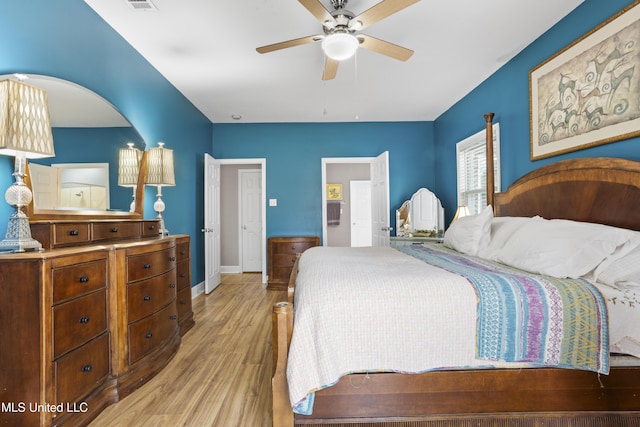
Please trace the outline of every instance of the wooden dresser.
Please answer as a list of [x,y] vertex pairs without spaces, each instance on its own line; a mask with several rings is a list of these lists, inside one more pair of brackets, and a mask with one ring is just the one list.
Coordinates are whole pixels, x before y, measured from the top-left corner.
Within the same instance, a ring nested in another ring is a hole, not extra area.
[[[78,246],[15,254],[0,254],[0,384],[0,425],[22,426],[85,425],[105,408],[141,386],[163,368],[179,348],[181,332],[179,321],[185,326],[185,332],[193,323],[190,295],[189,235],[145,238],[109,239],[109,243],[99,244],[90,240]],[[177,299],[180,286],[186,287],[189,293],[188,309],[178,309]],[[91,233],[93,226],[76,222]]]
[[178,320],[181,336],[185,334],[194,324],[192,306],[190,246],[190,240],[189,236],[176,236],[176,243],[177,277],[177,304]]
[[289,279],[297,254],[301,254],[305,250],[311,247],[318,246],[320,242],[319,236],[278,236],[268,238],[268,282],[267,289],[274,290],[286,290],[288,285]]

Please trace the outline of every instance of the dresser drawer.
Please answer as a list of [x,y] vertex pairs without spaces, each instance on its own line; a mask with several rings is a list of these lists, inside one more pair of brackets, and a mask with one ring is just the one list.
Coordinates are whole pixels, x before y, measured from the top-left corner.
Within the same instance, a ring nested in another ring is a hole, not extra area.
[[147,278],[166,272],[174,268],[176,264],[175,247],[171,247],[163,250],[154,252],[137,255],[131,255],[127,257],[127,282],[130,282]]
[[93,223],[93,240],[121,239],[126,238],[135,238],[140,237],[141,233],[140,228],[141,226],[139,222],[100,222],[98,223]]
[[161,275],[142,281],[135,282],[127,287],[128,322],[133,322],[156,311],[175,299],[176,295],[176,290],[175,269]]
[[107,273],[107,258],[99,260],[62,267],[53,269],[53,302],[55,303],[106,287]]
[[182,261],[177,264],[177,270],[176,268],[177,276],[177,282],[178,288],[177,286],[178,291],[188,287],[189,288],[191,287],[190,276],[190,266],[189,261]]
[[317,246],[314,242],[308,241],[292,241],[288,242],[279,242],[273,243],[273,253],[288,254],[292,254],[301,253],[305,250],[313,246]]
[[176,258],[178,262],[188,260],[190,257],[190,246],[189,242],[184,242],[186,243],[180,243],[176,244]]
[[294,254],[287,254],[275,253],[273,256],[273,267],[288,267],[289,269],[294,265],[296,258],[297,254],[293,253]]
[[177,304],[178,318],[182,319],[184,316],[192,311],[191,296],[191,288],[186,288],[179,291],[177,295],[176,306]]
[[157,348],[161,347],[178,329],[176,304],[172,303],[156,313],[137,322],[130,324],[128,328],[129,334],[129,363],[133,364],[147,354]]
[[88,341],[106,330],[107,323],[106,300],[106,291],[104,289],[53,307],[53,328],[54,350],[54,359],[63,354]]
[[86,223],[58,223],[53,226],[53,238],[55,246],[78,244],[86,243],[90,241],[90,224]]
[[106,333],[54,362],[54,369],[56,394],[56,403],[72,403],[82,398],[90,392],[110,374],[110,367],[109,334]]
[[143,221],[142,225],[142,229],[141,232],[144,237],[151,237],[158,236],[159,234],[159,220],[146,220],[148,221]]

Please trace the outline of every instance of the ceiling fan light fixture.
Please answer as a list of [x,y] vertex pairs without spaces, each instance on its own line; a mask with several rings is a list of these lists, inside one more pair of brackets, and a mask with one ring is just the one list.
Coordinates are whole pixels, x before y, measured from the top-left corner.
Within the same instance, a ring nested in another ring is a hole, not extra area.
[[353,56],[358,48],[359,42],[355,36],[347,33],[335,33],[326,36],[322,43],[322,48],[325,54],[330,58],[334,60],[341,61],[349,58]]

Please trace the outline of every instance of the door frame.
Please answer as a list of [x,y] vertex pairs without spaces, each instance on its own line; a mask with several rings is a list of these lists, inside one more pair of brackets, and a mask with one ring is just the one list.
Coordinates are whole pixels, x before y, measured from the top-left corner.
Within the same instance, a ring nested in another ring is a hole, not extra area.
[[321,162],[322,200],[322,245],[327,247],[327,215],[326,210],[327,198],[326,189],[327,179],[326,172],[327,164],[353,164],[362,163],[371,164],[375,157],[336,157],[334,158],[321,158]]
[[261,220],[262,224],[261,237],[261,253],[262,283],[267,284],[267,269],[266,265],[267,251],[266,227],[267,229],[266,219],[266,158],[243,158],[241,159],[218,159],[221,165],[244,165],[248,164],[253,165],[260,165],[261,175]]

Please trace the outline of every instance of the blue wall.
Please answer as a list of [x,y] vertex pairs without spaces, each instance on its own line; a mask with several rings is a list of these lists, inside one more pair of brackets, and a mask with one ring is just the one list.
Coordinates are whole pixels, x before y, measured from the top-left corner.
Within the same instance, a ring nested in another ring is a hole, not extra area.
[[217,158],[266,158],[267,198],[276,198],[279,202],[277,207],[267,207],[267,236],[303,234],[322,235],[322,210],[321,157],[374,157],[389,150],[389,159],[391,224],[395,221],[395,210],[419,188],[423,186],[431,188],[435,185],[434,177],[433,122],[393,122],[361,123],[350,123],[226,124],[213,124],[213,146],[212,155]]
[[[202,225],[202,154],[211,147],[211,122],[200,112],[82,0],[25,0],[4,3],[0,15],[0,39],[4,40],[0,56],[0,75],[16,72],[49,75],[68,80],[86,87],[104,97],[127,117],[147,143],[147,148],[155,146],[157,141],[165,141],[167,147],[174,149],[177,187],[163,189],[164,199],[167,204],[165,216],[168,229],[173,233],[184,233],[192,235],[193,280],[196,284],[204,279],[203,244],[200,229]],[[13,159],[0,157],[0,188],[6,188],[12,183]],[[6,230],[6,221],[13,209],[2,201],[0,205],[0,233],[3,238]],[[145,218],[155,217],[152,206],[156,190],[148,189],[146,193]],[[56,150],[62,157],[64,149],[56,146]],[[100,151],[102,147],[94,146],[93,150]]]
[[[259,124],[211,124],[203,115],[81,0],[27,0],[4,3],[0,19],[0,35],[4,41],[0,58],[0,74],[19,72],[51,75],[83,85],[107,99],[130,120],[150,147],[163,140],[175,153],[177,186],[164,189],[166,226],[174,233],[189,233],[192,237],[194,284],[204,279],[203,243],[200,231],[203,221],[203,153],[209,151],[217,158],[267,158],[267,198],[278,198],[278,206],[267,208],[267,234],[321,234],[321,157],[374,157],[387,149],[390,153],[390,181],[391,213],[421,185],[433,189],[442,200],[449,220],[453,216],[456,200],[455,143],[484,128],[484,113],[492,111],[501,128],[502,184],[503,189],[521,175],[544,164],[571,157],[614,156],[640,160],[639,139],[617,142],[533,162],[529,161],[529,129],[528,74],[530,70],[630,3],[630,0],[588,0],[441,116],[434,122]],[[11,185],[12,159],[0,157],[0,189]],[[6,219],[13,209],[0,202],[0,234],[5,235]],[[155,217],[152,207],[155,190],[147,189],[145,217]]]
[[586,0],[583,4],[535,41],[435,121],[435,151],[438,162],[436,166],[436,191],[444,204],[447,222],[451,220],[457,203],[456,180],[455,143],[485,128],[484,113],[495,112],[494,122],[500,122],[501,152],[501,185],[503,190],[520,176],[546,164],[570,158],[583,157],[617,157],[640,160],[640,140],[636,138],[612,143],[535,161],[530,161],[529,128],[529,71],[631,3],[629,0]]

